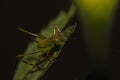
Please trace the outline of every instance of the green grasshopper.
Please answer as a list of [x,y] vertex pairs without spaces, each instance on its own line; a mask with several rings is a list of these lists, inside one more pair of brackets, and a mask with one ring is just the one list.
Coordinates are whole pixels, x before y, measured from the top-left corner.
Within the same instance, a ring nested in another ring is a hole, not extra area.
[[[73,25],[66,28],[61,31],[57,25],[55,26],[54,27],[53,35],[48,38],[47,38],[44,36],[40,34],[35,34],[24,29],[20,28],[19,29],[19,30],[35,37],[34,42],[38,44],[37,45],[33,45],[33,47],[36,46],[38,47],[35,49],[33,48],[31,51],[29,48],[28,53],[22,54],[15,56],[23,63],[19,63],[22,65],[20,69],[21,70],[20,73],[19,71],[20,75],[18,73],[19,78],[16,79],[19,80],[34,80],[32,79],[38,80],[38,78],[39,78],[44,75],[44,74],[55,61],[56,59],[60,54],[66,42],[70,36],[74,31],[76,27],[76,24]],[[25,71],[25,73],[21,73],[22,70],[22,72]]]
[[[22,54],[15,56],[22,61],[24,63],[29,65],[33,67],[32,72],[36,71],[41,68],[38,66],[38,64],[36,64],[34,65],[24,59],[21,58],[28,55],[37,54],[39,54],[38,59],[40,60],[39,63],[39,64],[45,61],[47,60],[51,62],[53,62],[55,61],[55,57],[54,59],[53,54],[55,51],[61,50],[59,49],[64,45],[66,37],[65,37],[57,25],[55,25],[54,28],[53,35],[51,37],[47,38],[44,36],[40,34],[37,34],[33,33],[21,28],[18,28],[19,30],[33,36],[37,38],[39,38],[42,40],[40,41],[33,40],[37,43],[37,50],[32,53],[26,54]],[[51,60],[52,58],[52,61]]]

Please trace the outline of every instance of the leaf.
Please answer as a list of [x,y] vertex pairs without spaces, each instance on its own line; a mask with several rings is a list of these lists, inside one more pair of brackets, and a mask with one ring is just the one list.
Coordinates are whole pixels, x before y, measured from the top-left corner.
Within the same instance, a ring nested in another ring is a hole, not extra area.
[[[19,63],[16,70],[13,80],[38,80],[41,76],[45,75],[44,74],[52,64],[52,63],[49,62],[51,61],[46,61],[44,62],[40,65],[44,65],[42,67],[46,68],[41,71],[42,70],[40,70],[34,73],[30,73],[29,75],[29,71],[31,70],[31,66],[24,64],[26,63],[19,62]],[[63,29],[70,19],[73,17],[75,10],[74,6],[72,5],[68,13],[66,13],[62,11],[60,13],[57,18],[51,21],[50,22],[48,25],[48,27],[40,32],[40,34],[45,35],[43,36],[50,37],[53,33],[53,25],[57,24],[58,26],[59,24],[60,29]],[[64,33],[63,31],[63,33],[66,37],[65,43],[72,32],[74,31],[74,30],[76,26],[76,25],[72,26],[71,26],[66,29]],[[31,53],[38,48],[37,47],[33,42],[30,42],[28,45],[27,50],[26,48],[25,54],[27,53]],[[33,55],[32,57],[30,56],[25,57],[32,63],[34,63],[32,64],[36,63],[36,60],[34,60],[34,57],[39,55]],[[57,53],[54,55],[53,56],[57,57],[60,53],[62,49],[63,46],[61,46],[60,50],[54,53]],[[27,79],[26,77],[27,75]]]

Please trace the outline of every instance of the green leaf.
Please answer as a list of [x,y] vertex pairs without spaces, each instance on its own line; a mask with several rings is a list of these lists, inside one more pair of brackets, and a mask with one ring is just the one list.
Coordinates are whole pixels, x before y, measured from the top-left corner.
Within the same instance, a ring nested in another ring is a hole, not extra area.
[[[45,69],[39,70],[37,72],[33,73],[28,73],[31,71],[32,67],[20,61],[18,64],[15,74],[13,78],[13,80],[38,80],[41,76],[45,75],[44,74],[52,64],[50,61],[45,61],[41,64],[39,65],[41,66],[43,66],[41,67]],[[56,18],[51,21],[50,22],[48,25],[48,27],[40,32],[40,34],[44,35],[44,36],[48,37],[52,36],[53,32],[53,26],[57,24],[61,30],[62,29],[63,29],[68,22],[73,16],[75,12],[75,9],[73,5],[72,5],[69,11],[66,13],[62,11],[60,13],[57,17],[58,18]],[[76,26],[76,25],[73,26],[71,26],[65,29],[66,30],[62,33],[64,34],[66,38],[65,39],[65,43],[74,30]],[[33,42],[29,42],[28,46],[24,54],[31,53],[37,49],[37,47]],[[30,62],[33,64],[35,64],[37,60],[36,61],[36,56],[38,56],[37,54],[24,57],[25,58]],[[54,51],[54,55],[53,56],[57,58],[61,51],[63,46],[61,46],[59,50],[55,52]],[[36,39],[38,39],[37,37]]]

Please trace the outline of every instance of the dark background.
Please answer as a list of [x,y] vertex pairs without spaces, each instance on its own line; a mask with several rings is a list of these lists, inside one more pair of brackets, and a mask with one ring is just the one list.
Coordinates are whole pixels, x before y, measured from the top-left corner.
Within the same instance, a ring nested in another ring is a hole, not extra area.
[[[40,26],[46,26],[51,19],[56,17],[60,10],[68,11],[69,8],[71,3],[69,0],[33,0],[35,1],[29,0],[6,0],[2,1],[1,9],[1,13],[0,20],[1,18],[0,27],[0,56],[1,54],[0,61],[0,72],[2,80],[12,80],[16,67],[18,61],[15,59],[16,55],[22,52],[23,52],[27,45],[28,41],[30,41],[29,37],[26,36],[22,33],[17,30],[17,27],[24,26],[30,31],[35,32],[33,33],[38,33],[39,31],[42,27]],[[85,79],[87,76],[87,68],[88,68],[87,64],[87,60],[85,54],[85,50],[84,41],[82,38],[81,28],[81,24],[79,23],[78,22],[77,28],[71,37],[68,41],[63,50],[59,58],[58,59],[45,75],[45,76],[42,77],[43,80],[85,80]],[[113,80],[119,80],[120,71],[119,66],[120,68],[120,62],[119,64],[120,58],[120,29],[119,25],[120,21],[119,20],[120,16],[119,15],[120,11],[120,7],[119,5],[114,19],[113,29],[112,32],[112,39],[111,43],[112,49],[112,65],[111,63],[112,68],[111,69]],[[77,20],[76,16],[68,23],[73,23]]]

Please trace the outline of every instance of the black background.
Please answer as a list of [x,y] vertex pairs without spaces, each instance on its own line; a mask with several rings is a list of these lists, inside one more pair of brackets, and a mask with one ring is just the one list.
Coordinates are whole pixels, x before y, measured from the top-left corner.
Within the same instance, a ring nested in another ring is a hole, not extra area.
[[[42,27],[40,26],[46,26],[51,19],[56,17],[60,10],[62,10],[66,11],[69,9],[71,2],[68,0],[21,0],[4,0],[3,2],[2,0],[1,13],[0,20],[1,18],[0,27],[0,72],[1,80],[12,80],[16,67],[18,61],[16,60],[15,56],[20,53],[23,52],[26,47],[27,44],[30,39],[22,33],[17,30],[17,27],[24,26],[30,31],[35,32],[33,33],[38,33],[39,31]],[[87,60],[85,54],[85,50],[84,41],[82,37],[81,29],[81,25],[82,24],[78,23],[77,28],[74,33],[71,37],[68,42],[65,46],[59,58],[58,59],[46,74],[41,78],[44,80],[86,80],[87,74],[87,68],[88,68],[87,64]],[[120,23],[119,18],[120,18],[119,14],[120,12],[120,8],[119,5],[115,16],[112,33],[113,36],[112,37],[111,45],[112,49],[112,62],[111,66],[112,66],[111,70],[113,78],[111,79],[115,80],[119,80],[120,71],[119,67],[120,67],[119,59],[120,61]],[[72,23],[77,20],[76,15],[71,22],[70,20],[70,23]]]

